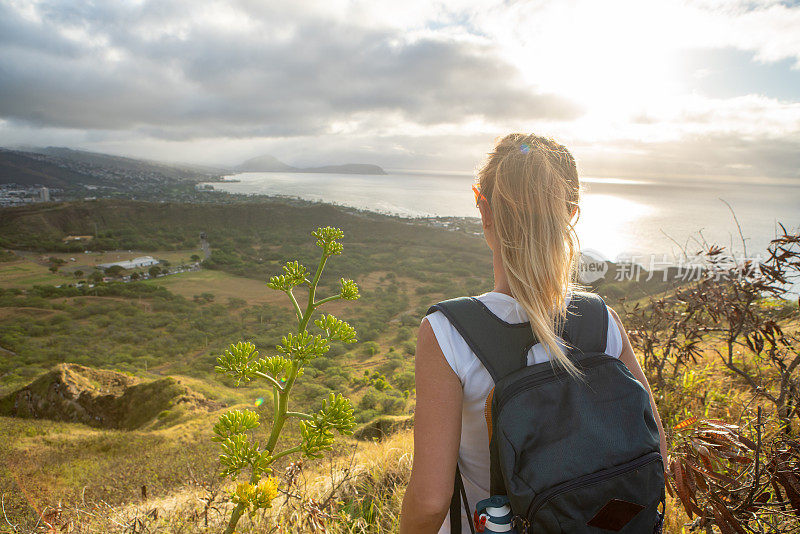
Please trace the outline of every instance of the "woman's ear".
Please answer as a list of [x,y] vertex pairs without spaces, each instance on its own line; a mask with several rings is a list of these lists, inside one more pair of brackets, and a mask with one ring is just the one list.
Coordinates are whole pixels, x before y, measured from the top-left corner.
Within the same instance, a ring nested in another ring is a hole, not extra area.
[[482,224],[484,231],[493,227],[493,222],[492,213],[488,205],[487,201],[482,199],[479,203],[479,209],[481,214]]
[[495,248],[495,227],[491,210],[486,200],[481,200],[479,207],[481,214],[482,224],[484,236],[485,239],[489,248],[494,252]]

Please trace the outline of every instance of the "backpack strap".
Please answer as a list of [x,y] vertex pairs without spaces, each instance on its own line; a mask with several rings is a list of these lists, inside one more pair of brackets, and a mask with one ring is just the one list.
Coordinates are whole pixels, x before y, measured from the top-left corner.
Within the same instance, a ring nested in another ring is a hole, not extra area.
[[[427,315],[440,310],[459,333],[490,374],[495,383],[509,374],[527,366],[527,351],[538,342],[533,334],[529,323],[507,323],[489,311],[485,304],[473,297],[461,297],[441,302],[428,308]],[[566,341],[571,355],[593,352],[605,352],[607,343],[608,313],[603,299],[596,294],[576,291],[572,293],[561,337]]]
[[596,352],[604,353],[607,345],[608,319],[607,308],[602,298],[595,294],[586,292],[574,292],[567,308],[567,317],[561,337],[569,344],[570,354]]
[[462,297],[441,302],[429,308],[427,315],[440,310],[456,329],[490,374],[495,383],[507,375],[527,365],[527,352],[537,341],[528,323],[511,324],[504,321],[489,311],[487,307],[477,299],[470,297]]
[[450,506],[450,530],[451,534],[460,534],[463,532],[461,526],[461,515],[460,504],[463,503],[464,510],[466,511],[467,520],[469,528],[471,534],[475,534],[475,529],[471,519],[472,515],[461,476],[459,467],[457,462],[456,467],[454,488]]

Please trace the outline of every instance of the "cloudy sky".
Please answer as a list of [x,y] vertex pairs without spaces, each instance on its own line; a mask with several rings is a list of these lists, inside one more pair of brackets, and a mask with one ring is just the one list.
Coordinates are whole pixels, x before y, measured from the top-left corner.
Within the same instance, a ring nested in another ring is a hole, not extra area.
[[297,165],[356,162],[376,163],[388,168],[472,170],[497,136],[512,131],[530,131],[554,136],[573,150],[584,174],[594,176],[741,176],[800,181],[800,2],[716,0],[694,2],[593,0],[525,1],[464,0],[342,1],[201,0],[55,1],[0,0],[0,146],[59,145],[164,160],[230,165],[265,152]]

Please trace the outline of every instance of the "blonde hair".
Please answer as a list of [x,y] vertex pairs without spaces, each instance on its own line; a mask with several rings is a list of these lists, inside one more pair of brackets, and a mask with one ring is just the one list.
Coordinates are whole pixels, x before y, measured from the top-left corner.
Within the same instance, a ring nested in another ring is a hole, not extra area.
[[558,346],[558,337],[566,319],[566,293],[575,288],[580,245],[574,228],[578,218],[579,182],[575,160],[566,148],[551,139],[534,135],[511,134],[499,140],[478,173],[480,190],[489,203],[503,263],[512,295],[523,307],[527,313],[533,333],[559,364],[575,377],[582,374]]

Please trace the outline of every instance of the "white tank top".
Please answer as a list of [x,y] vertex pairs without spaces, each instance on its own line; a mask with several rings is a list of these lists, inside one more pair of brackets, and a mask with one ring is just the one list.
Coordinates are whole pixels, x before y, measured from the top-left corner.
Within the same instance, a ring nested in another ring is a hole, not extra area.
[[[463,387],[462,424],[458,461],[470,507],[474,510],[475,503],[489,497],[490,475],[489,446],[488,433],[484,413],[485,400],[494,384],[488,372],[447,318],[438,310],[427,317],[440,347],[449,365],[459,378]],[[523,307],[511,296],[496,292],[490,292],[476,297],[496,316],[508,323],[527,323],[527,315]],[[606,354],[618,358],[622,350],[622,339],[616,322],[609,313]],[[529,351],[527,357],[528,365],[549,361],[549,352],[540,344],[536,344]],[[449,512],[438,534],[450,534]],[[465,515],[462,502],[462,529],[468,533],[467,521],[472,521]]]

